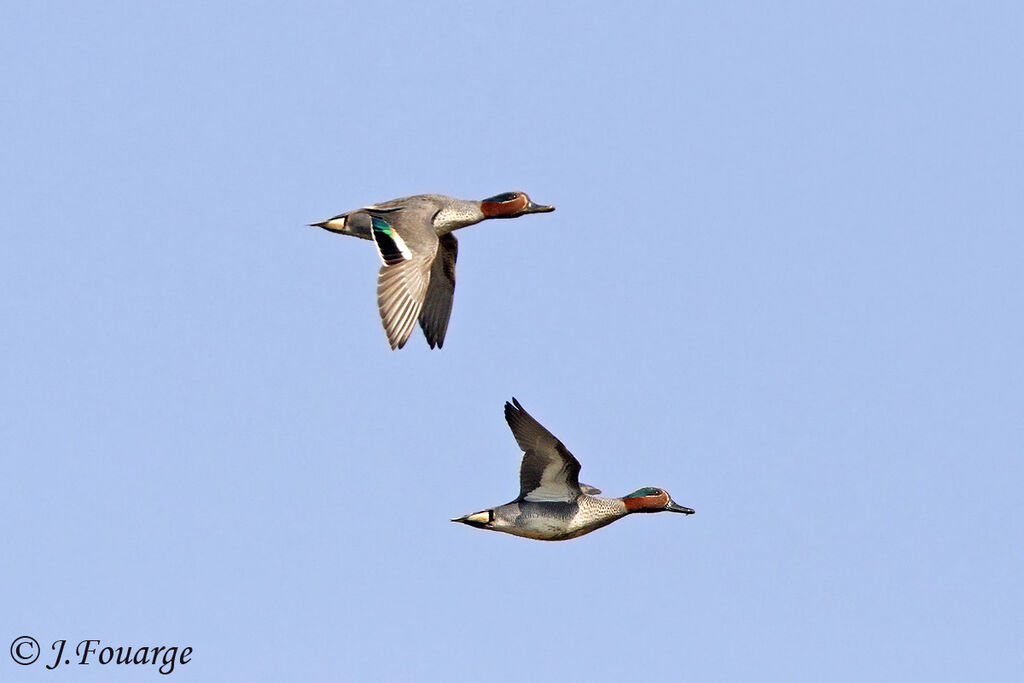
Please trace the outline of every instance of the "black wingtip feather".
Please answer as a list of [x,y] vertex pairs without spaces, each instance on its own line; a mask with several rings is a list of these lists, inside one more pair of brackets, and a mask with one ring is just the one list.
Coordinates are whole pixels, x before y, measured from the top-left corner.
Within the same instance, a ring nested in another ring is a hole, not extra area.
[[510,402],[505,402],[504,412],[506,421],[515,435],[517,427],[521,425],[529,419],[529,415],[514,396]]

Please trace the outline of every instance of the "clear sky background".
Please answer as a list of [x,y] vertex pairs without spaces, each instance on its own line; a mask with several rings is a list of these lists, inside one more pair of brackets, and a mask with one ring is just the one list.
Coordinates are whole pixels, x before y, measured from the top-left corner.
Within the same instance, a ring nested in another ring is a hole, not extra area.
[[[686,681],[1017,681],[1024,669],[1024,363],[1024,95],[1024,11],[1019,3],[726,3],[466,2],[418,3],[4,3],[0,12],[2,187],[0,422],[2,680],[157,680],[150,668],[82,666],[63,672],[42,669],[52,640],[97,638],[105,645],[188,645],[196,650],[176,681],[406,681],[639,680]],[[304,225],[365,204],[427,191],[474,199],[521,189],[558,211],[462,230],[454,311],[444,350],[431,352],[417,329],[405,351],[390,352],[375,307],[377,256],[371,244]],[[656,484],[698,514],[634,516],[569,543],[542,543],[469,528],[447,520],[515,498],[520,454],[501,413],[513,395],[582,460],[582,479],[615,496]],[[33,667],[15,666],[6,648],[20,634],[34,635],[47,651]]]

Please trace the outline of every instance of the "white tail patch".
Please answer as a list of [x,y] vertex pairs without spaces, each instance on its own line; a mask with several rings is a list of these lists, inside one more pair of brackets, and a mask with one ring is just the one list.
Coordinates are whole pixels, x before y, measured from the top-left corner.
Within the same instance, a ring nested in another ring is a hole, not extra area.
[[483,525],[489,523],[490,519],[490,514],[486,511],[475,513],[466,517],[466,520],[470,522]]

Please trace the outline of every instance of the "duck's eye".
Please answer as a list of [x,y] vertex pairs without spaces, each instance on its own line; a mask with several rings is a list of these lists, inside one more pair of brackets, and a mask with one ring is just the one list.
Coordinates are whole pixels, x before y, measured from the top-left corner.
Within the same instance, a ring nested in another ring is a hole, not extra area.
[[503,193],[489,198],[483,201],[489,202],[502,203],[512,201],[519,197],[519,192],[509,192],[507,193]]

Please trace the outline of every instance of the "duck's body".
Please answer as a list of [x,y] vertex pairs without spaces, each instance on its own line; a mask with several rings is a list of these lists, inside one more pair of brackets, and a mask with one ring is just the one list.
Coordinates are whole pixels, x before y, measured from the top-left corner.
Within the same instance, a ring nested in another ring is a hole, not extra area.
[[598,498],[600,491],[577,481],[581,465],[564,445],[525,411],[513,397],[513,403],[505,403],[505,417],[524,454],[520,471],[521,487],[520,496],[512,502],[453,520],[477,527],[540,540],[565,540],[581,536],[611,523],[631,513],[669,511],[692,515],[694,510],[677,505],[664,490],[647,486],[623,498]]
[[[595,497],[587,494],[582,494],[573,502],[534,502],[517,500],[493,509],[495,520],[491,526],[483,525],[481,527],[539,540],[566,540],[580,536],[612,523],[629,513],[622,500]],[[470,520],[459,520],[474,525]]]
[[442,348],[450,315],[455,281],[454,273],[458,247],[453,231],[492,218],[512,218],[527,214],[553,211],[554,207],[534,204],[524,192],[510,192],[480,201],[456,199],[439,194],[416,195],[357,209],[311,225],[331,231],[374,241],[383,262],[378,279],[378,302],[382,321],[392,349],[403,348],[418,320],[431,348]]

